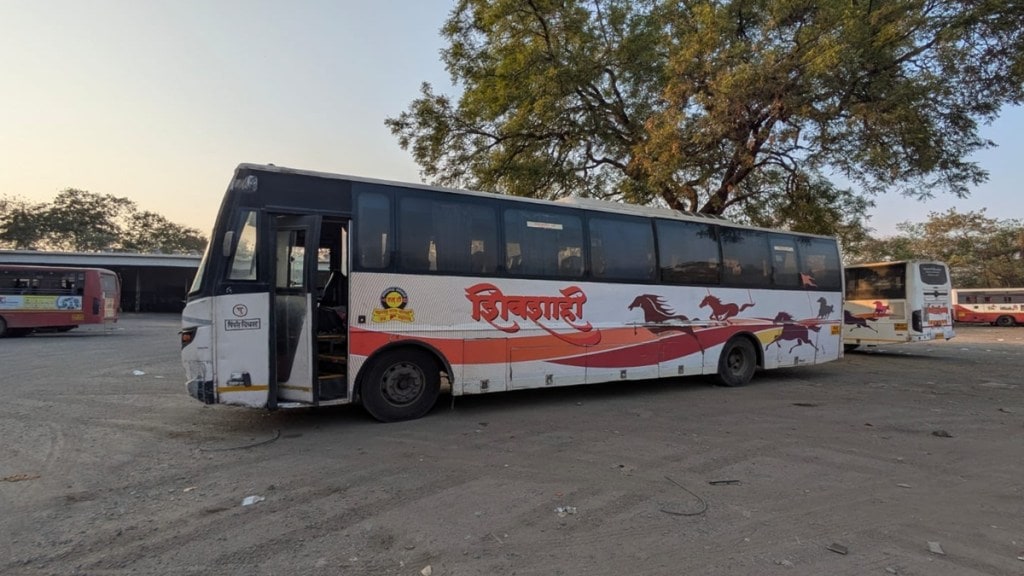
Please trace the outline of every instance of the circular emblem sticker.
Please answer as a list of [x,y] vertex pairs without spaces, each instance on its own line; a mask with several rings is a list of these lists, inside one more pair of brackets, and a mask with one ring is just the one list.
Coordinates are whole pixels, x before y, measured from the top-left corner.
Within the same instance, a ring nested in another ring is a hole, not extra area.
[[410,323],[415,321],[414,310],[407,308],[409,301],[407,293],[401,287],[389,287],[382,292],[380,298],[381,308],[373,310],[372,319],[373,322],[386,322],[397,321]]
[[383,308],[388,309],[404,309],[408,303],[408,297],[406,292],[402,289],[398,287],[390,287],[382,293],[380,302]]

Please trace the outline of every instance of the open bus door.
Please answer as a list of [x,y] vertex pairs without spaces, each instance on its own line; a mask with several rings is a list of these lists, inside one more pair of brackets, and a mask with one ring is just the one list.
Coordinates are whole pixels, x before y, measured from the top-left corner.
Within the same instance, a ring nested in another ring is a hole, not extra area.
[[314,328],[320,218],[316,216],[279,215],[271,215],[270,248],[273,289],[271,297],[272,322],[270,366],[270,392],[267,407],[275,407],[279,401],[311,403],[316,400],[316,372]]

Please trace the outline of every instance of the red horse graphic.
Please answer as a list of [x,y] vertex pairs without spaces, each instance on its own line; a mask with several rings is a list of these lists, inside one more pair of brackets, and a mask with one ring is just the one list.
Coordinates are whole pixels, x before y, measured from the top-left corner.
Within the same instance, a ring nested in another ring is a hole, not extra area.
[[710,320],[724,321],[739,314],[742,311],[755,305],[754,303],[748,303],[740,305],[733,303],[727,303],[723,304],[719,298],[710,294],[701,301],[699,306],[702,308],[710,305],[712,312],[710,316]]
[[[643,310],[645,324],[662,324],[671,320],[677,320],[683,322],[689,322],[690,318],[681,314],[677,314],[667,305],[662,297],[652,294],[643,294],[636,297],[627,309],[632,310],[638,307]],[[668,324],[663,326],[647,326],[648,330],[655,334],[674,331],[680,331],[693,335],[695,330],[688,324],[680,326]]]
[[844,310],[844,324],[848,325],[852,325],[859,328],[866,328],[876,332],[878,331],[868,324],[868,319],[857,317],[847,310]]
[[778,314],[774,320],[777,323],[782,323],[782,331],[770,342],[765,347],[766,349],[773,344],[778,345],[781,349],[781,341],[797,341],[789,350],[790,354],[798,346],[805,344],[810,344],[817,351],[817,346],[810,340],[809,331],[819,332],[820,326],[815,325],[811,326],[807,326],[797,323],[792,322],[793,318],[789,313],[783,311]]
[[643,310],[645,323],[662,323],[671,320],[690,321],[687,316],[675,313],[665,302],[663,298],[657,295],[649,294],[641,294],[635,298],[633,302],[629,305],[628,309],[632,310],[638,307]]

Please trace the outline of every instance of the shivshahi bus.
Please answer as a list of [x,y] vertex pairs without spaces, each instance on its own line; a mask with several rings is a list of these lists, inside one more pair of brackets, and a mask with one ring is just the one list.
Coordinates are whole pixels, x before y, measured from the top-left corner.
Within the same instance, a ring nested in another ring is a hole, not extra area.
[[96,268],[14,265],[0,264],[0,336],[22,336],[37,330],[68,331],[83,324],[112,323],[118,320],[120,297],[120,280],[116,273],[109,270]]
[[974,289],[953,289],[953,297],[956,322],[969,323],[982,323],[1005,327],[1019,325],[1024,325],[1024,288],[978,288]]
[[712,375],[729,387],[748,383],[755,370],[826,362],[841,358],[842,267],[835,238],[743,227],[715,218],[669,210],[582,199],[554,202],[265,166],[239,165],[223,200],[207,250],[189,292],[182,318],[182,359],[190,395],[203,402],[274,408],[359,402],[381,422],[417,418],[431,410],[443,386],[455,395],[693,375]]
[[955,335],[952,313],[951,282],[947,264],[935,261],[909,260],[851,265],[845,268],[844,330],[843,337],[845,349],[850,350],[862,345],[875,346],[883,344],[952,339]]

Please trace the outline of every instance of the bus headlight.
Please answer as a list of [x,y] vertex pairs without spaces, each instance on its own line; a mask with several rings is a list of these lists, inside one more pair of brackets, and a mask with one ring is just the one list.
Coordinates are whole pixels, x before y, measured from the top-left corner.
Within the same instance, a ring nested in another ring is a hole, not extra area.
[[185,328],[179,331],[180,338],[181,342],[181,347],[184,348],[188,345],[192,343],[194,340],[197,329],[197,327],[192,327],[188,328]]

